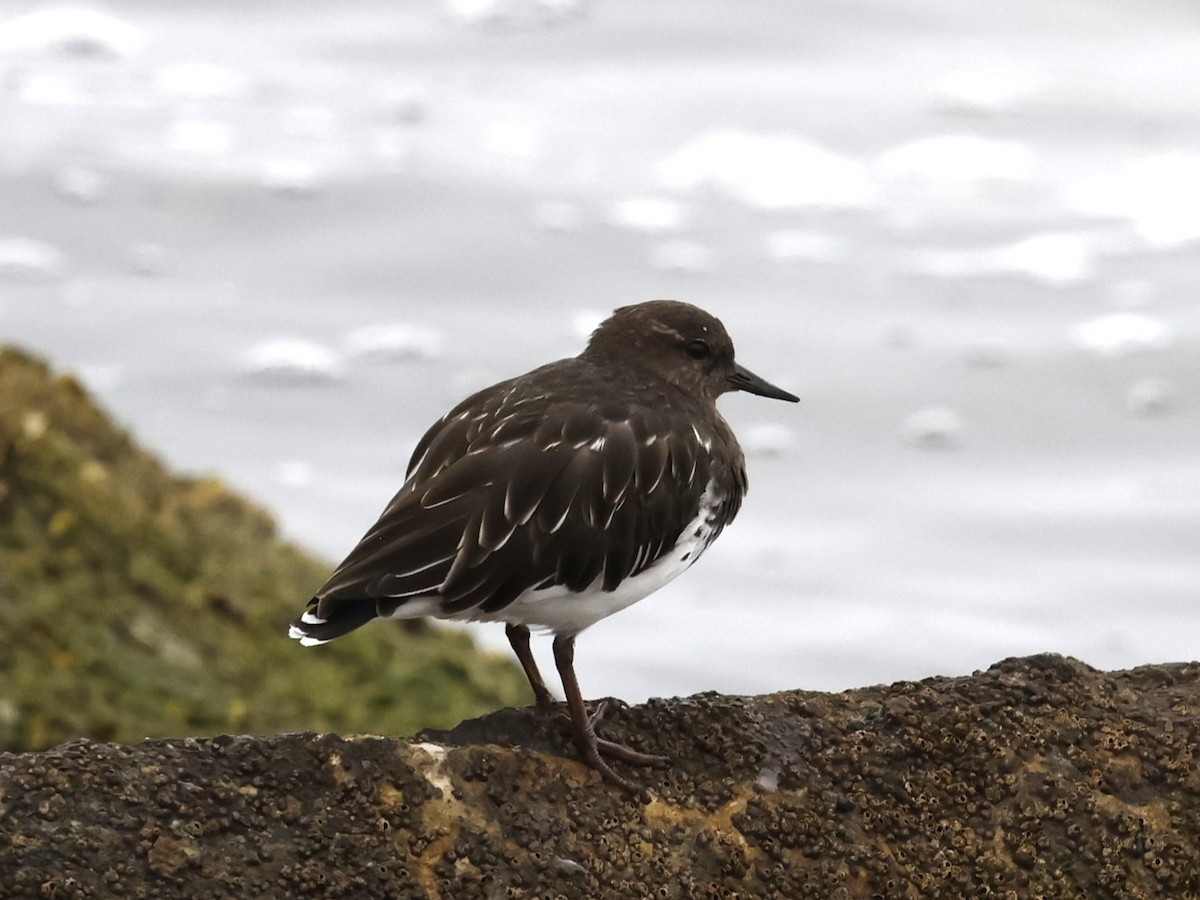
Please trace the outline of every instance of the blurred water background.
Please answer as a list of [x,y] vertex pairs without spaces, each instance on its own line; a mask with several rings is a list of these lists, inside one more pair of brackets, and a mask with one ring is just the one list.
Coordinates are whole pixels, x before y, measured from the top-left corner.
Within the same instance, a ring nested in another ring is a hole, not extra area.
[[[752,489],[740,518],[687,577],[584,635],[577,661],[586,692],[632,699],[709,690],[825,689],[975,670],[1006,656],[1052,650],[1107,668],[1200,656],[1200,8],[1171,0],[796,1],[792,0],[388,0],[51,5],[0,1],[0,335],[76,371],[134,433],[178,468],[219,473],[275,510],[286,533],[335,562],[352,546],[400,484],[411,446],[438,415],[472,389],[579,350],[592,326],[613,307],[655,297],[688,299],[723,317],[747,366],[804,398],[798,408],[738,395],[722,402],[748,453]],[[477,629],[487,645],[505,647],[502,628]]]

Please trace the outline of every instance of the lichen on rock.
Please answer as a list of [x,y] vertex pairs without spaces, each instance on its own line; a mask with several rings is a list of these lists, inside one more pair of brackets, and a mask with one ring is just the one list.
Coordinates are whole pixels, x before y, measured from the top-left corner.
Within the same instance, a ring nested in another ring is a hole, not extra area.
[[216,479],[175,476],[113,423],[75,379],[55,373],[40,361],[12,348],[0,350],[0,635],[0,750],[40,749],[76,736],[129,742],[143,737],[305,729],[411,731],[428,724],[447,724],[529,696],[519,669],[509,658],[479,652],[465,634],[416,622],[365,630],[353,640],[305,651],[286,638],[286,625],[328,574],[328,567],[280,538],[271,516]]

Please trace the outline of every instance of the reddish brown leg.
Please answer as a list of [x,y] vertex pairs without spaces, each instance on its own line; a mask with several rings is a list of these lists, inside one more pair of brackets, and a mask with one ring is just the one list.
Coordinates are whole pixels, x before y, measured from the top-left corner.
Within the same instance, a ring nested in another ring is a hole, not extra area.
[[560,636],[555,637],[553,644],[554,657],[563,685],[570,716],[575,732],[576,742],[585,761],[601,775],[604,780],[627,791],[639,795],[644,800],[649,797],[642,788],[614,772],[601,757],[606,755],[634,765],[666,766],[670,761],[665,757],[641,753],[618,743],[598,739],[594,730],[592,717],[588,712],[580,690],[573,666],[574,654],[574,636]]
[[526,675],[534,694],[537,705],[543,708],[553,707],[558,703],[546,686],[530,649],[530,633],[527,627],[522,625],[506,624],[506,635]]

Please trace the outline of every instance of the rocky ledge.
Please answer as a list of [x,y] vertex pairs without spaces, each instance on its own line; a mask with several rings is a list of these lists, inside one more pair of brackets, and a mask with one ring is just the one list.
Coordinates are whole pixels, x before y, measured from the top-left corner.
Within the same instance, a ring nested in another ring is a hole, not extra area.
[[300,734],[147,741],[133,746],[75,741],[41,753],[0,755],[0,881],[6,897],[821,897],[1186,897],[1200,894],[1200,769],[1196,766],[1200,663],[1161,665],[1108,674],[1059,656],[1007,660],[982,673],[827,694],[796,691],[753,697],[701,695],[609,711],[604,733],[675,760],[674,768],[638,772],[651,797],[646,804],[603,784],[572,756],[565,716],[552,711],[508,710],[411,739]]

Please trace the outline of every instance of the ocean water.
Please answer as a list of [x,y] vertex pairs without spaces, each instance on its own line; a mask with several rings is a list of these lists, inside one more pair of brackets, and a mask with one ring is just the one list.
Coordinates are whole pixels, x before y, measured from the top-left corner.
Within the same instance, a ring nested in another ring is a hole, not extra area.
[[[752,488],[739,519],[684,578],[581,636],[576,664],[586,693],[631,699],[714,690],[828,689],[975,670],[1007,656],[1054,650],[1106,668],[1200,656],[1200,13],[1178,3],[1069,2],[719,3],[714,0],[548,0],[150,5],[118,0],[100,8],[7,2],[0,10],[0,334],[76,371],[131,430],[178,469],[219,474],[274,509],[285,533],[335,562],[350,548],[400,484],[412,445],[439,414],[471,390],[580,349],[591,327],[613,307],[659,296],[691,300],[724,318],[748,367],[803,397],[798,407],[735,394],[721,404],[746,447]],[[506,648],[500,627],[476,629],[486,646]]]

